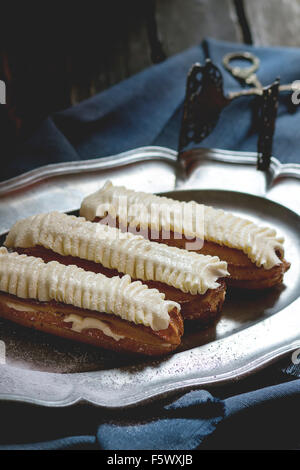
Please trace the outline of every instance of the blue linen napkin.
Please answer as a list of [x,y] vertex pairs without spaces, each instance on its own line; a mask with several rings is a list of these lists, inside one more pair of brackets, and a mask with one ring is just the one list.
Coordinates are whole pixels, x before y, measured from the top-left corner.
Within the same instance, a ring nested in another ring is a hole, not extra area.
[[[7,424],[0,431],[0,448],[21,449],[157,449],[262,448],[295,448],[299,446],[297,412],[300,402],[300,367],[292,365],[288,359],[245,381],[209,392],[204,390],[188,392],[179,398],[116,414],[89,406],[51,410],[23,405],[1,403],[0,409],[1,420]],[[5,179],[43,164],[92,158],[117,153],[139,146],[154,144],[177,148],[186,76],[191,65],[197,61],[203,62],[207,54],[223,71],[225,92],[242,88],[221,65],[221,59],[226,52],[237,50],[251,50],[261,58],[261,67],[257,75],[263,84],[271,83],[280,73],[282,84],[300,79],[300,49],[280,48],[255,48],[208,39],[202,44],[156,65],[86,101],[65,111],[55,114],[42,123],[33,136],[19,147],[16,155],[7,164],[0,178]],[[251,123],[253,108],[250,98],[245,98],[233,103],[225,109],[214,131],[201,145],[206,146],[240,150],[255,150],[257,135]],[[289,113],[286,97],[282,95],[277,119],[274,152],[275,156],[284,162],[300,162],[298,150],[300,142],[300,114],[298,110],[293,114]]]
[[[0,450],[68,450],[77,449],[128,450],[150,450],[239,449],[284,449],[299,448],[298,423],[298,410],[300,398],[300,379],[266,387],[221,399],[204,390],[194,390],[164,405],[152,405],[148,411],[148,417],[141,422],[141,417],[146,415],[144,409],[132,410],[126,420],[119,419],[123,412],[118,412],[118,418],[110,416],[103,410],[93,409],[93,419],[86,408],[80,413],[76,410],[60,410],[59,423],[57,410],[51,411],[55,416],[56,428],[51,432],[60,435],[64,417],[73,415],[72,426],[78,428],[77,419],[82,418],[82,429],[86,427],[84,414],[88,414],[91,434],[69,436],[58,439],[33,443],[0,445]],[[43,412],[32,408],[27,413],[29,421],[26,431],[35,439],[42,434],[51,433],[48,427],[51,422],[49,418],[45,420]],[[24,416],[17,408],[18,417],[14,417],[15,435],[21,436],[17,428]],[[34,435],[29,427],[36,427]],[[28,436],[23,436],[24,440],[28,441]]]
[[[300,49],[286,48],[260,48],[206,39],[203,44],[192,48],[144,71],[65,111],[56,113],[43,122],[33,135],[25,142],[18,145],[15,155],[8,160],[0,175],[0,179],[6,179],[44,164],[93,158],[110,155],[140,146],[155,144],[177,149],[183,99],[187,72],[193,63],[199,61],[203,63],[208,55],[223,71],[225,92],[242,89],[242,85],[231,76],[222,65],[222,57],[228,51],[251,50],[261,59],[261,65],[257,74],[263,85],[270,84],[279,74],[282,83],[289,83],[300,78]],[[223,111],[215,130],[200,145],[204,147],[214,147],[237,150],[245,150],[256,151],[257,131],[252,124],[255,102],[252,98],[239,98]],[[298,109],[292,114],[288,112],[290,96],[281,93],[274,142],[274,155],[283,162],[292,162],[299,161],[300,127],[300,113]]]

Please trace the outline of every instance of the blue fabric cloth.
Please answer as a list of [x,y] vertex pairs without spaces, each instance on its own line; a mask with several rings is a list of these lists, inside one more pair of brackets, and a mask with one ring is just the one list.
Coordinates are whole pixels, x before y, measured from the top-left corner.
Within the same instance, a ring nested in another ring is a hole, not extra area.
[[[27,443],[0,445],[0,450],[8,449],[21,450],[101,449],[106,450],[183,450],[206,449],[291,449],[299,447],[298,418],[298,410],[300,398],[300,379],[298,379],[222,398],[218,397],[221,391],[209,392],[204,390],[192,391],[166,404],[158,404],[126,412],[110,413],[95,408],[91,411],[86,406],[82,409],[75,407],[69,410],[48,410],[31,407],[25,411],[15,406],[16,417],[12,415],[13,407],[9,407],[8,411],[1,410],[2,419],[9,415],[9,421],[13,420],[12,429],[14,438]],[[39,441],[41,435],[63,435],[66,431],[65,421],[70,420],[69,429],[73,429],[73,435],[46,441]],[[88,430],[90,434],[75,434],[80,428]],[[227,387],[227,392],[235,393],[238,387]],[[264,377],[260,376],[256,379],[256,385],[259,386]],[[36,442],[28,443],[30,438]],[[263,375],[270,375],[269,371]],[[279,380],[279,374],[275,380]],[[5,430],[7,434],[7,424]]]
[[[197,61],[203,62],[208,55],[223,71],[225,92],[243,88],[222,66],[222,57],[227,51],[244,50],[251,50],[262,60],[258,75],[263,85],[270,84],[279,74],[282,83],[289,83],[300,78],[300,49],[286,48],[256,48],[244,45],[227,43],[209,39],[201,46],[197,46],[148,69],[99,94],[69,109],[49,117],[26,142],[18,145],[15,155],[8,160],[0,175],[0,179],[6,179],[44,164],[106,156],[144,145],[156,144],[177,149],[182,107],[185,91],[186,74],[193,63]],[[220,119],[213,133],[202,142],[202,146],[239,150],[256,150],[257,138],[257,130],[252,124],[252,116],[255,111],[255,102],[252,98],[239,98],[223,111]],[[284,162],[299,161],[299,143],[300,113],[298,108],[294,114],[288,112],[290,98],[285,94],[281,94],[274,143],[274,155]]]
[[[300,370],[287,359],[241,382],[210,391],[194,390],[179,397],[130,410],[111,412],[84,405],[52,410],[25,405],[0,403],[1,426],[0,435],[0,449],[168,449],[172,450],[185,449],[299,448],[298,411],[300,403]],[[261,66],[258,75],[263,84],[271,83],[280,73],[282,84],[300,79],[300,50],[283,48],[253,48],[249,46],[226,43],[208,39],[204,43],[149,69],[78,105],[49,117],[28,141],[19,146],[17,154],[8,163],[0,178],[5,179],[43,164],[105,156],[140,146],[154,144],[177,148],[186,76],[191,65],[197,61],[203,62],[207,55],[222,69],[224,76],[225,92],[242,88],[221,65],[221,59],[226,52],[237,50],[252,50],[261,58]],[[223,113],[213,133],[201,145],[230,149],[256,150],[257,134],[251,123],[255,105],[251,99],[244,98],[231,104]],[[284,162],[300,162],[299,150],[300,138],[300,113],[289,114],[286,95],[280,98],[274,149],[274,155]]]

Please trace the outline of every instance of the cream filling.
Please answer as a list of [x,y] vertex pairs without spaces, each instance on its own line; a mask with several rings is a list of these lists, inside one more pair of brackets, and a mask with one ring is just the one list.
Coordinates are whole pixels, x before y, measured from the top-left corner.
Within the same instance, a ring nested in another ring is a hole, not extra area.
[[64,318],[64,322],[69,323],[67,322],[72,322],[72,326],[71,329],[76,332],[80,333],[84,330],[89,329],[95,329],[100,330],[107,336],[112,337],[115,341],[119,341],[119,340],[124,338],[124,336],[118,335],[112,332],[108,325],[98,319],[91,317],[82,317],[75,314],[71,314]]
[[275,252],[279,252],[282,258],[284,256],[283,237],[278,237],[275,230],[267,227],[261,227],[250,221],[222,210],[200,204],[193,201],[187,202],[176,201],[169,198],[156,196],[146,193],[129,190],[124,187],[115,187],[111,182],[107,182],[104,187],[84,199],[79,213],[88,220],[93,220],[97,217],[103,217],[107,214],[111,217],[117,217],[122,225],[160,230],[172,230],[177,233],[187,236],[196,237],[222,245],[241,250],[258,266],[262,266],[266,269],[270,269],[274,266],[280,264],[281,260]]
[[84,309],[116,315],[125,320],[151,327],[155,331],[168,328],[170,321],[169,312],[175,308],[180,312],[180,305],[175,302],[165,300],[165,295],[156,289],[150,289],[139,281],[131,282],[130,276],[126,275],[121,278],[117,276],[112,278],[86,271],[76,266],[65,266],[55,261],[44,263],[42,259],[14,253],[9,253],[6,248],[0,247],[0,290],[24,299],[34,299],[44,302],[53,300]]
[[26,312],[36,312],[36,310],[34,308],[17,304],[17,303],[10,302],[6,302],[7,307],[8,307],[17,311]]
[[[107,336],[111,337],[117,341],[125,337],[120,335],[114,334],[111,330],[105,323],[100,320],[96,319],[92,317],[82,317],[75,314],[71,314],[64,318],[64,322],[71,322],[73,323],[71,328],[72,330],[80,333],[86,329],[96,329],[100,330]],[[16,303],[10,302],[6,302],[7,307],[11,308],[17,311],[26,312],[36,312],[36,310],[30,307],[26,306],[22,306]]]
[[21,220],[14,225],[7,236],[5,243],[6,247],[16,247],[27,248],[39,245],[65,256],[69,255],[102,264],[106,268],[113,269],[137,279],[158,281],[192,294],[205,294],[208,289],[216,289],[219,285],[217,280],[228,275],[226,262],[220,261],[218,257],[206,256],[147,240],[141,236],[134,235],[130,233],[122,233],[119,229],[100,224],[89,223],[83,218],[71,216],[57,212],[52,212],[48,214],[41,214]]

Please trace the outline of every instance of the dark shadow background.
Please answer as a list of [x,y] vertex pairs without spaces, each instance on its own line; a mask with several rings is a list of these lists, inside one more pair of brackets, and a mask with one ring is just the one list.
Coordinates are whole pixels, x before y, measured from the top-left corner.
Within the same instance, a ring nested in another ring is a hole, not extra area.
[[[6,9],[1,21],[0,70],[0,78],[5,81],[7,89],[7,106],[0,106],[1,134],[6,140],[11,142],[14,135],[21,139],[32,133],[37,124],[51,112],[64,109],[72,104],[72,89],[84,89],[94,76],[99,75],[115,52],[120,40],[142,23],[149,25],[155,2],[134,0],[127,1],[111,0],[107,2],[94,2],[94,9],[87,3],[69,3],[67,7],[57,7],[47,2],[41,2],[33,9],[17,4],[16,11]],[[115,81],[106,77],[99,88],[106,88]]]
[[[55,111],[62,110],[109,87],[151,65],[162,61],[167,57],[201,41],[206,34],[227,40],[251,42],[251,33],[245,18],[242,0],[204,0],[200,2],[193,0],[182,2],[175,0],[104,0],[96,2],[62,2],[58,3],[42,2],[19,2],[9,6],[1,5],[0,52],[0,79],[5,81],[7,92],[7,105],[0,105],[0,153],[7,158],[13,158],[17,145],[31,135],[44,118]],[[240,26],[240,36],[232,19],[232,8],[236,13]]]

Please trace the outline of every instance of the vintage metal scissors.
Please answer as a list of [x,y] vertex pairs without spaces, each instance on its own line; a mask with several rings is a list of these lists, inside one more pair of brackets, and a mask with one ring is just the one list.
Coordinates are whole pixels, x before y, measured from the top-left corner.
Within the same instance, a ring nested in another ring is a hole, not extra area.
[[[226,69],[230,72],[232,76],[243,82],[247,85],[252,86],[261,90],[263,87],[257,76],[255,72],[259,69],[260,63],[260,59],[252,53],[248,52],[232,52],[226,54],[223,58],[223,63]],[[231,63],[234,60],[243,60],[251,63],[251,65],[247,67],[236,66],[232,66]]]
[[[223,64],[227,71],[235,78],[252,88],[242,91],[229,93],[231,99],[241,95],[250,94],[255,94],[262,95],[264,87],[259,80],[255,72],[259,69],[260,63],[260,59],[255,55],[247,51],[242,51],[240,52],[231,52],[226,54],[223,58]],[[250,63],[252,65],[246,67],[231,65],[231,62],[235,60],[242,60]],[[292,83],[285,85],[279,85],[279,91],[289,91],[296,90]]]
[[[179,152],[191,144],[202,142],[214,129],[224,108],[228,106],[233,100],[243,96],[254,96],[258,97],[255,108],[256,112],[252,112],[254,123],[259,135],[257,147],[258,153],[258,168],[264,170],[269,167],[272,153],[272,144],[278,105],[279,92],[288,92],[295,91],[300,94],[300,80],[289,84],[280,84],[279,77],[270,84],[263,85],[255,74],[260,65],[260,59],[250,52],[232,52],[225,55],[223,59],[223,63],[227,71],[235,78],[243,82],[247,87],[234,91],[224,92],[222,71],[208,58],[203,66],[199,63],[194,64],[188,75],[179,143]],[[234,60],[244,60],[250,62],[250,66],[243,67],[230,64]],[[291,98],[288,112],[295,112],[296,104]]]

